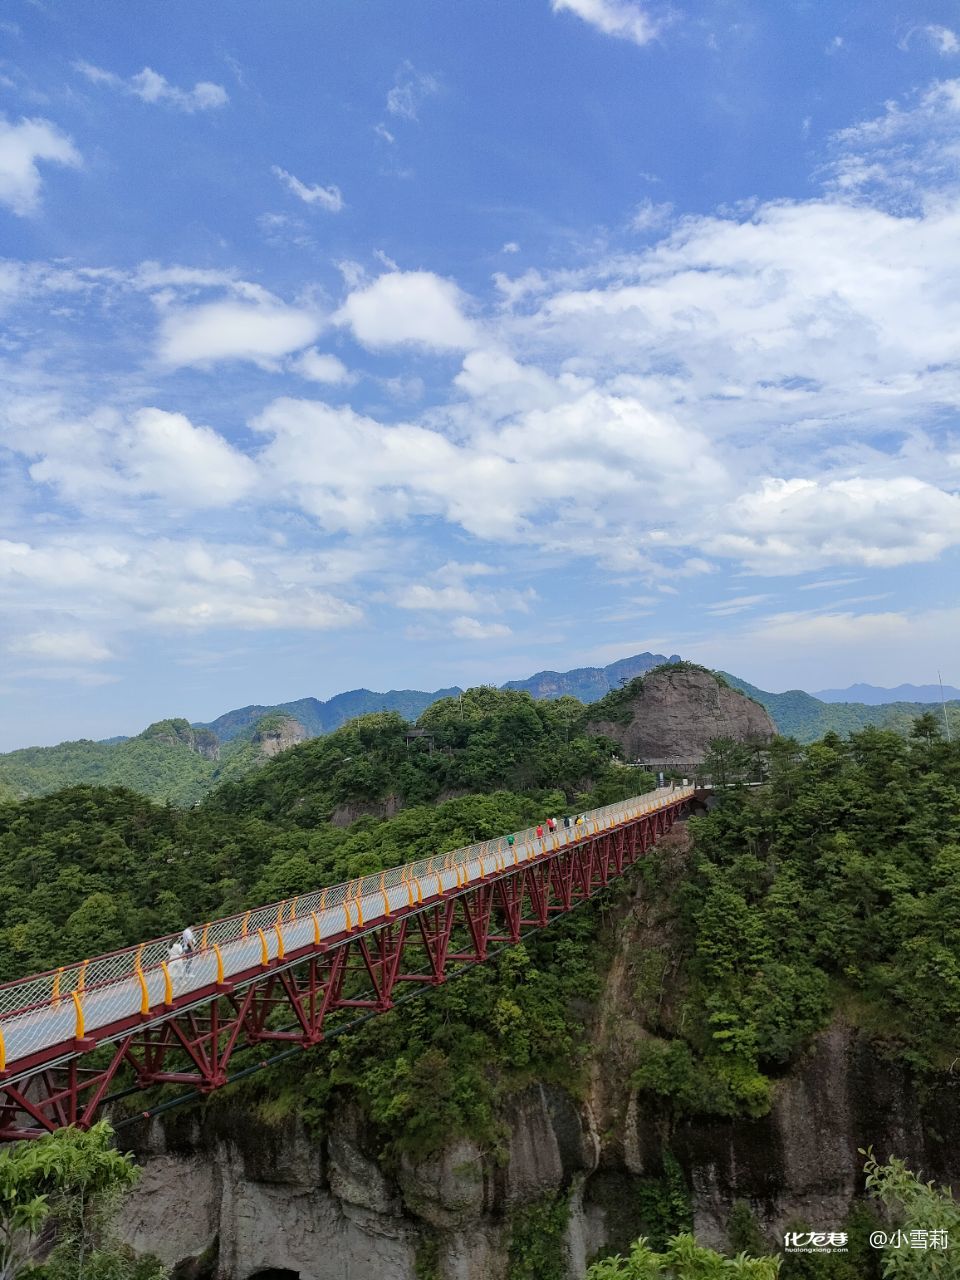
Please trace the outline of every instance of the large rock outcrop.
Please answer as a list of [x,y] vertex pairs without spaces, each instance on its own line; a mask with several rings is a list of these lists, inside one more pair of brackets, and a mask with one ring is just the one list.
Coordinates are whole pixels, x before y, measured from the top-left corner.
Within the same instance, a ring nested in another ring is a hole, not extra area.
[[660,667],[598,704],[598,715],[588,723],[587,730],[620,743],[625,760],[683,766],[704,760],[713,739],[726,738],[741,742],[768,741],[777,730],[766,709],[703,668],[683,665]]

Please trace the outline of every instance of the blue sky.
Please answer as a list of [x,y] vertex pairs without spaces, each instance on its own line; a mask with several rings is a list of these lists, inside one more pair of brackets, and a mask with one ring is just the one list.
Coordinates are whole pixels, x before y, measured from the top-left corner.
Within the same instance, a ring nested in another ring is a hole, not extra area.
[[280,0],[273,5],[7,0],[0,12],[0,655],[0,748],[135,731],[164,714],[205,720],[232,706],[369,688],[500,682],[542,668],[602,663],[650,647],[726,668],[770,689],[960,679],[958,652],[960,225],[960,23],[949,4],[700,2],[645,5],[624,0]]

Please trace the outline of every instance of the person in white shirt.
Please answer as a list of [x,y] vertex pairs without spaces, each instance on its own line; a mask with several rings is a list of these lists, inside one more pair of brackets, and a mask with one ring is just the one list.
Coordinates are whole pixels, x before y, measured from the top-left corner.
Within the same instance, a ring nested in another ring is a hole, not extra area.
[[182,947],[183,953],[190,957],[196,948],[196,937],[190,926],[186,926],[183,931],[180,939]]

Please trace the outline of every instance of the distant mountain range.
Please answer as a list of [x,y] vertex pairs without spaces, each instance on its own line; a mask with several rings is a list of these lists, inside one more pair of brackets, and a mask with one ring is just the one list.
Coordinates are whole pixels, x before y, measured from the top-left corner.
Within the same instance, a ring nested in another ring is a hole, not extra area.
[[[272,706],[252,705],[227,712],[211,722],[195,724],[194,728],[211,730],[224,743],[248,730],[265,715],[286,714],[299,722],[311,738],[332,732],[355,717],[379,711],[396,711],[409,721],[415,721],[429,705],[445,697],[456,696],[464,690],[457,686],[428,692],[411,690],[390,690],[382,693],[359,689],[339,694],[325,702],[311,697]],[[646,652],[600,667],[584,667],[565,672],[544,670],[526,679],[507,682],[502,688],[527,691],[536,699],[553,700],[563,696],[573,696],[584,702],[596,701],[609,691],[663,663],[680,661],[679,657]]]
[[[310,697],[271,706],[251,705],[227,712],[207,724],[190,724],[182,718],[158,722],[136,737],[97,742],[82,740],[41,748],[27,748],[0,755],[0,800],[21,798],[79,784],[123,785],[156,799],[183,805],[193,803],[218,784],[240,777],[277,752],[303,738],[328,734],[359,715],[391,710],[414,722],[431,703],[463,692],[458,686],[432,691],[392,690],[382,693],[361,689],[341,693],[325,701]],[[872,725],[908,732],[913,720],[939,700],[939,686],[902,686],[894,690],[880,690],[868,685],[856,685],[847,690],[826,691],[831,700],[798,690],[772,694],[728,673],[722,673],[731,685],[766,707],[780,734],[810,743],[831,730],[843,734]],[[644,652],[601,667],[586,667],[564,672],[543,670],[526,679],[507,682],[502,688],[529,692],[536,699],[551,700],[570,695],[586,705],[664,663],[680,661],[678,656]],[[946,703],[953,735],[960,736],[960,701]],[[909,690],[916,698],[882,703],[868,700],[866,694],[890,695]],[[846,701],[854,693],[864,692],[863,701]],[[944,694],[960,696],[960,690],[945,687]]]
[[[844,689],[829,689],[816,692],[812,696],[825,703],[843,703],[854,702],[873,706],[900,702],[921,703],[941,703],[941,688],[939,684],[928,684],[924,685],[902,684],[893,688],[885,688],[859,682]],[[950,685],[943,685],[942,697],[947,701],[960,699],[960,689]]]
[[[852,702],[826,702],[801,690],[772,693],[762,690],[727,672],[722,672],[729,683],[766,707],[781,735],[794,737],[801,742],[812,742],[831,731],[844,735],[872,725],[907,733],[914,719],[932,709],[929,703],[903,701],[874,705]],[[960,734],[960,702],[951,701],[946,704],[946,711],[953,736]]]

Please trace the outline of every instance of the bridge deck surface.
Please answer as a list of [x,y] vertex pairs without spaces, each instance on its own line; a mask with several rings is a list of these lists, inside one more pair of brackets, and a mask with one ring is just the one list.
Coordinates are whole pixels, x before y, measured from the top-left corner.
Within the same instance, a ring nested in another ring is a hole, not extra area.
[[0,1069],[6,1081],[36,1069],[38,1060],[56,1061],[79,1053],[78,1032],[97,1040],[121,1035],[132,1020],[145,1027],[164,1021],[174,1000],[181,1008],[194,991],[202,1000],[223,984],[255,982],[264,970],[264,958],[275,964],[289,956],[332,947],[383,925],[395,915],[469,891],[480,879],[511,874],[515,869],[555,851],[687,798],[694,788],[665,788],[586,814],[582,826],[561,827],[538,840],[533,830],[517,834],[512,845],[503,837],[280,903],[195,929],[198,937],[209,942],[190,957],[166,958],[176,935],[0,987]]

